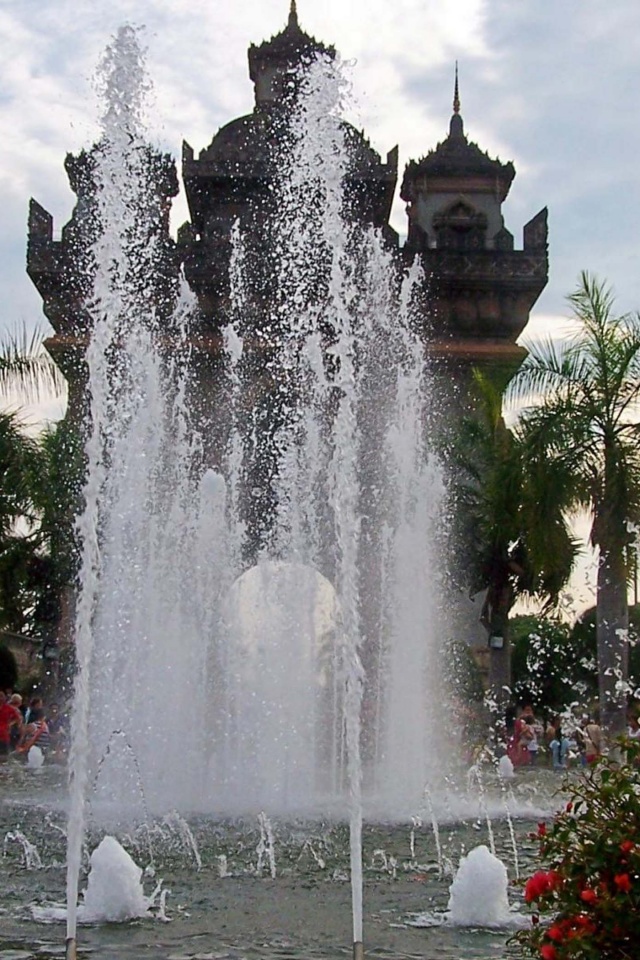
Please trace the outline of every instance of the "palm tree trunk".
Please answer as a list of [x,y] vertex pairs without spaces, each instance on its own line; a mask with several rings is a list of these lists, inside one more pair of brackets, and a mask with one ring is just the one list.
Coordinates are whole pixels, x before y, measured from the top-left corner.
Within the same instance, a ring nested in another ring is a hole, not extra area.
[[511,593],[508,586],[504,585],[492,592],[489,618],[486,624],[489,636],[489,695],[495,720],[504,720],[506,707],[511,699],[511,648],[509,630],[509,613],[512,603]]
[[628,665],[628,632],[629,622],[626,571],[624,548],[617,537],[609,535],[601,538],[597,582],[596,629],[598,657],[600,716],[601,725],[612,737],[624,733],[626,728]]

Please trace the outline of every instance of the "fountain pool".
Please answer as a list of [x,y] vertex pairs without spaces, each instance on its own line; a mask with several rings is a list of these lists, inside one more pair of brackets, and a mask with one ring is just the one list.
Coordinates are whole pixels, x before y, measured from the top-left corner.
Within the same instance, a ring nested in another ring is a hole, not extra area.
[[[175,812],[148,825],[111,827],[143,872],[141,882],[148,897],[160,882],[167,893],[165,922],[152,915],[123,923],[80,924],[77,955],[102,960],[278,960],[310,957],[319,960],[350,955],[351,909],[348,826],[343,822],[270,819],[276,878],[272,878],[268,852],[259,853],[264,835],[259,818],[215,821],[204,817],[183,818]],[[367,957],[399,960],[504,960],[511,955],[505,944],[513,928],[486,929],[457,927],[444,923],[453,877],[463,854],[488,842],[485,819],[476,797],[451,797],[448,806],[460,816],[451,824],[439,810],[443,869],[441,876],[431,823],[365,823],[363,831],[364,919]],[[0,908],[0,957],[4,960],[52,960],[63,955],[63,923],[41,923],[34,918],[33,907],[45,913],[65,903],[66,807],[64,771],[45,767],[36,775],[11,763],[0,770],[5,801],[0,816],[0,839],[19,825],[24,841],[5,840],[2,859],[3,896]],[[513,810],[528,818],[514,820],[522,871],[527,873],[537,845],[528,837],[558,781],[550,772],[540,771],[517,784]],[[508,869],[511,912],[523,911],[521,888],[514,883],[513,853],[506,821],[493,820],[496,852]],[[498,780],[488,788],[490,810],[497,816],[504,801]],[[105,826],[90,825],[85,856],[104,838]],[[427,912],[434,920],[430,927],[413,925]]]

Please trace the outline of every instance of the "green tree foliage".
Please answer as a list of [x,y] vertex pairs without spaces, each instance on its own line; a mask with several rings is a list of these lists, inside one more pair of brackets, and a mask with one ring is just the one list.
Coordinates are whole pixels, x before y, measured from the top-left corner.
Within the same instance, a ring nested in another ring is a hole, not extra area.
[[[8,411],[0,414],[0,627],[16,632],[49,638],[53,635],[58,617],[61,588],[73,579],[76,564],[72,532],[72,520],[78,505],[83,459],[75,434],[65,422],[36,437],[29,435],[18,414]],[[23,329],[0,338],[0,396],[35,401],[62,394],[65,381],[50,357],[43,351],[41,331],[37,330],[30,335]]]
[[561,483],[562,489],[551,494],[563,497],[569,509],[589,509],[592,516],[591,541],[599,550],[597,590],[597,632],[600,706],[603,725],[613,732],[624,730],[628,667],[628,612],[627,589],[629,548],[632,539],[631,526],[640,520],[640,422],[637,411],[640,400],[640,319],[639,315],[615,316],[613,296],[605,285],[583,272],[576,292],[569,297],[578,331],[568,342],[557,347],[552,341],[529,345],[529,353],[510,385],[508,397],[527,403],[520,427],[522,439],[528,450],[527,456],[548,474],[548,487]]
[[491,639],[490,684],[493,697],[499,705],[509,699],[510,666],[509,615],[518,597],[532,596],[552,605],[569,578],[578,547],[565,522],[564,478],[559,475],[565,468],[562,463],[549,467],[531,456],[518,431],[508,429],[502,415],[502,394],[477,370],[474,375],[480,398],[479,407],[473,417],[464,418],[448,457],[451,477],[454,552],[458,560],[458,572],[470,593],[486,591],[482,620]]
[[73,518],[77,512],[84,466],[84,458],[76,432],[64,421],[37,437],[28,436],[16,414],[4,413],[0,418],[0,628],[47,639],[54,635],[60,612],[61,591],[74,580],[77,562],[73,531]]
[[0,624],[3,628],[19,633],[26,630],[32,608],[31,576],[38,561],[38,513],[33,493],[42,471],[42,455],[37,441],[25,434],[23,426],[15,414],[4,413],[0,415]]
[[512,683],[515,700],[530,703],[538,710],[560,712],[578,702],[582,706],[593,698],[593,678],[587,666],[594,667],[595,661],[594,657],[584,663],[582,654],[572,642],[572,627],[548,616],[517,616],[512,619]]

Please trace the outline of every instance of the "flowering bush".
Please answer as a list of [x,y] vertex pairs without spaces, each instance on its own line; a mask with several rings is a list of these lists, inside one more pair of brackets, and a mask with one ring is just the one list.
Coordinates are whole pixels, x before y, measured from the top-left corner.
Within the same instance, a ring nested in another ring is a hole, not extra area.
[[538,829],[541,858],[549,867],[534,873],[525,883],[524,898],[534,909],[531,928],[516,935],[515,939],[527,955],[549,960],[629,960],[640,957],[640,744],[624,740],[622,759],[603,758],[578,779],[566,784],[571,799],[549,825],[541,823]]

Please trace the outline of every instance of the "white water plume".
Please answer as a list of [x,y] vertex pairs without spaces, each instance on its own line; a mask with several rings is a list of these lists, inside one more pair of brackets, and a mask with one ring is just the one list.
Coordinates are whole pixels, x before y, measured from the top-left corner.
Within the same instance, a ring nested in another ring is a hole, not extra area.
[[[390,816],[413,810],[437,761],[429,710],[438,682],[437,578],[432,575],[440,480],[426,443],[427,371],[412,301],[421,277],[415,269],[404,276],[386,239],[354,214],[360,190],[353,172],[360,136],[339,119],[344,86],[340,69],[321,62],[310,69],[278,150],[271,222],[265,238],[272,251],[268,304],[253,267],[251,239],[234,227],[228,312],[221,323],[217,375],[225,381],[215,416],[224,429],[210,434],[211,423],[200,417],[191,371],[200,361],[189,332],[193,307],[188,289],[163,295],[160,202],[154,185],[162,162],[147,143],[138,110],[141,60],[132,31],[123,31],[107,57],[105,132],[96,156],[97,207],[89,367],[91,412],[85,509],[80,525],[83,555],[77,625],[78,674],[74,722],[72,822],[78,831],[88,782],[97,783],[91,811],[144,807],[152,812],[343,812],[349,783],[352,819],[361,816],[361,797]],[[108,749],[116,732],[130,745],[131,754]],[[69,871],[79,866],[80,841],[74,831]],[[352,870],[360,870],[360,851],[353,848]]]

